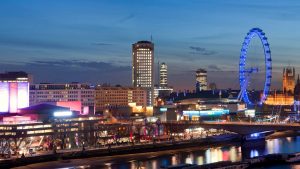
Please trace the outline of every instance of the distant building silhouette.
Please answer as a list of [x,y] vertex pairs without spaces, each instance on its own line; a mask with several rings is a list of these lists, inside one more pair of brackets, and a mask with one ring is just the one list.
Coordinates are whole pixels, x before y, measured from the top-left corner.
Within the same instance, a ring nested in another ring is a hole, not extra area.
[[213,82],[209,84],[209,89],[212,90],[216,90],[217,88],[217,87],[216,83]]
[[168,80],[167,75],[167,66],[163,61],[163,63],[158,66],[160,66],[159,71],[159,76],[160,78],[159,85],[162,89],[163,88],[167,87],[168,85],[167,78]]
[[294,93],[295,83],[295,68],[289,67],[283,69],[283,80],[282,84],[283,90],[282,88],[283,92],[284,93],[292,94]]
[[296,101],[300,101],[300,84],[299,73],[298,75],[297,82],[294,89],[294,100]]

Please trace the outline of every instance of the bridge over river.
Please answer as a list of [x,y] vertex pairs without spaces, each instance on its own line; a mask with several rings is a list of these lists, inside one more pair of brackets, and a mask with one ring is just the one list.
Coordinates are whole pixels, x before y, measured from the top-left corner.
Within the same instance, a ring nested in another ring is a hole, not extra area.
[[179,129],[184,129],[188,127],[201,127],[207,129],[221,129],[243,135],[250,135],[254,133],[268,132],[277,131],[287,131],[291,130],[296,131],[300,130],[300,124],[296,123],[274,123],[262,122],[264,123],[258,122],[169,122],[163,124],[172,132],[177,132],[181,130]]

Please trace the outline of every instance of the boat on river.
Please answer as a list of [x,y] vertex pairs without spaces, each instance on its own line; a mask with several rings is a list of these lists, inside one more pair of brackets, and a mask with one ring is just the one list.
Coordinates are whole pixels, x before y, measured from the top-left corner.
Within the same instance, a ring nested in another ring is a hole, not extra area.
[[289,154],[287,157],[286,162],[292,163],[293,162],[300,162],[300,153],[297,153],[293,154]]

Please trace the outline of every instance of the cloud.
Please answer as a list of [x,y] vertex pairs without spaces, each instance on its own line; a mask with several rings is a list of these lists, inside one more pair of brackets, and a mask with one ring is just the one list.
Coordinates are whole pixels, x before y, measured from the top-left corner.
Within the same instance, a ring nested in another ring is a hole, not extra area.
[[99,62],[89,61],[71,60],[57,60],[53,61],[34,61],[33,64],[51,66],[61,67],[78,68],[83,69],[83,71],[88,70],[99,70],[103,72],[107,72],[112,70],[121,71],[125,71],[130,70],[130,67],[128,66],[118,66],[111,64],[113,63]]
[[94,42],[96,43],[92,43],[92,45],[101,46],[108,46],[113,45],[109,43],[99,42]]
[[221,32],[223,33],[213,34],[203,36],[199,36],[193,37],[193,39],[206,41],[209,40],[217,40],[229,38],[234,36],[237,34],[225,32]]
[[122,18],[117,22],[122,23],[123,23],[134,18],[136,16],[134,14],[130,14]]
[[222,69],[216,65],[209,65],[208,68],[209,70],[207,71],[222,71]]
[[0,45],[3,46],[13,46],[29,48],[33,48],[48,49],[71,50],[80,49],[80,47],[78,46],[67,45],[63,43],[58,42],[41,40],[37,39],[32,39],[26,38],[26,39],[11,37],[1,37],[0,40]]
[[206,51],[202,53],[202,55],[206,55],[207,56],[216,54],[218,52],[212,51]]
[[217,52],[211,50],[207,50],[207,49],[202,47],[190,46],[189,49],[191,50],[190,54],[198,54],[207,56],[216,54]]
[[36,83],[46,82],[53,83],[85,82],[92,83],[92,84],[105,83],[129,85],[131,77],[131,68],[128,66],[121,66],[110,63],[102,62],[85,61],[75,60],[52,60],[48,61],[35,61],[22,64],[8,64],[0,63],[0,72],[11,71],[24,71],[29,73],[33,75],[35,84]]
[[202,52],[206,51],[206,49],[201,47],[198,47],[190,46],[190,49],[193,50],[197,51],[198,52]]

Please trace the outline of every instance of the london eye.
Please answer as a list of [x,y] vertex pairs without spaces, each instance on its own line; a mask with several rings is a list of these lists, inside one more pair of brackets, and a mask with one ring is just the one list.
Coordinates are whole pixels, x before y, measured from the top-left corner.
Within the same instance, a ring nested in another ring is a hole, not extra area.
[[[270,47],[264,32],[259,28],[252,28],[247,34],[242,45],[240,56],[239,65],[239,74],[240,92],[238,98],[239,100],[243,100],[247,105],[255,105],[259,104],[259,105],[263,104],[266,100],[270,90],[272,75],[272,63]],[[258,100],[254,100],[249,97],[249,95],[250,89],[248,88],[251,81],[255,75],[255,74],[259,72],[261,73],[263,70],[262,70],[255,66],[252,67],[251,65],[247,64],[248,57],[247,54],[250,42],[256,36],[259,38],[263,47],[264,59],[264,68],[263,77],[264,82],[262,88],[262,90],[260,94],[260,98]]]

